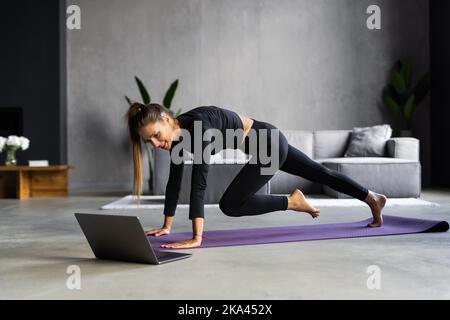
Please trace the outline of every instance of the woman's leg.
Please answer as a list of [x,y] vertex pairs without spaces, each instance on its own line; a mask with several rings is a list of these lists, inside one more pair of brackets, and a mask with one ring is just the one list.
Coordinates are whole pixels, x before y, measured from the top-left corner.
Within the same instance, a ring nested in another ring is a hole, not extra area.
[[262,165],[260,159],[260,141],[263,137],[267,140],[265,145],[269,149],[266,154],[272,154],[272,151],[278,151],[278,165],[276,169],[279,169],[280,164],[284,162],[288,151],[288,143],[283,134],[279,132],[279,144],[271,144],[271,138],[270,131],[266,131],[269,134],[260,136],[258,131],[261,129],[271,130],[276,128],[271,124],[254,120],[252,129],[256,131],[257,141],[256,139],[257,150],[251,151],[249,137],[245,139],[244,148],[244,152],[248,154],[257,151],[251,155],[258,161],[246,163],[239,173],[235,177],[222,196],[219,204],[220,208],[226,215],[233,216],[257,215],[275,211],[284,210],[288,209],[288,197],[271,195],[255,194],[259,189],[261,189],[274,175],[262,175],[260,170],[264,167],[269,167],[270,164]]
[[283,171],[294,175],[303,177],[314,182],[317,182],[328,186],[338,191],[346,194],[363,201],[367,197],[369,190],[350,178],[334,170],[329,169],[323,165],[315,161],[302,152],[291,145],[288,145],[288,151],[286,159],[280,168]]
[[[281,196],[258,194],[255,193],[264,186],[273,176],[275,172],[271,175],[261,174],[261,169],[267,167],[279,169],[280,165],[285,161],[288,151],[288,142],[283,134],[279,132],[278,144],[271,144],[271,136],[266,135],[267,142],[263,145],[268,146],[267,154],[273,155],[271,151],[278,152],[278,165],[271,163],[262,166],[259,156],[260,137],[257,138],[258,150],[253,156],[257,159],[256,163],[247,163],[237,175],[225,191],[220,201],[219,206],[224,213],[230,216],[236,216],[257,215],[270,212],[290,209],[300,211],[308,212],[313,218],[319,215],[320,210],[313,207],[303,198],[302,200],[293,202],[292,199],[295,198],[299,190],[294,191],[290,196]],[[255,121],[253,128],[257,130],[262,129],[277,129],[272,125],[265,122]],[[245,148],[245,152],[249,154],[249,140],[246,138]]]
[[[297,189],[292,192],[290,196],[259,195],[255,194],[259,189],[271,179],[274,175],[261,175],[261,165],[259,160],[256,164],[247,163],[228,187],[221,199],[219,204],[222,211],[227,215],[234,216],[257,215],[269,212],[289,209],[308,212],[313,217],[317,217],[320,211],[309,204],[304,197],[303,193]],[[367,203],[371,209],[375,220],[368,226],[381,226],[382,222],[381,211],[386,201],[386,196],[373,193],[345,175],[333,171],[314,161],[297,149],[288,144],[283,134],[279,131],[279,157],[280,169],[289,173],[307,178],[307,179],[325,184],[337,190],[350,195]],[[264,128],[271,129],[276,128],[267,123],[255,121],[254,125],[256,129]]]
[[247,163],[236,176],[226,190],[221,198],[219,205],[220,209],[227,215],[236,217],[240,216],[264,214],[264,213],[282,210],[286,210],[288,205],[288,200],[286,196],[282,196],[254,194],[271,179],[273,175],[261,175],[260,172],[261,166],[257,164],[251,164]]
[[312,181],[324,184],[336,190],[344,193],[362,201],[368,204],[372,212],[373,218],[373,222],[367,226],[374,227],[378,227],[382,225],[383,221],[381,212],[387,200],[386,196],[374,192],[369,190],[347,176],[333,170],[327,168],[321,164],[313,160],[301,151],[290,145],[288,147],[288,153],[285,161],[280,168],[281,170],[294,175],[300,176]]

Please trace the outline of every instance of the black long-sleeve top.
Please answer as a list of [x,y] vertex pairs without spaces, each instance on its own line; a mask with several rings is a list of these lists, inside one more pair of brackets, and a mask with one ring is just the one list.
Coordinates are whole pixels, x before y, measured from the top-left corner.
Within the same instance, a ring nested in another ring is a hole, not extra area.
[[[194,149],[194,139],[201,139],[201,153],[211,143],[211,139],[208,141],[203,141],[203,133],[208,129],[216,129],[220,130],[224,139],[222,143],[225,148],[226,129],[243,129],[243,124],[238,114],[230,110],[214,106],[201,106],[180,114],[177,118],[181,128],[188,130],[191,136],[190,150],[185,150],[193,153],[198,151]],[[207,185],[207,178],[209,165],[203,158],[201,163],[193,163],[191,182],[189,213],[189,220],[198,217],[204,217],[204,195]],[[179,194],[183,173],[184,163],[176,164],[171,160],[169,179],[166,188],[165,198],[164,215],[169,216],[174,216],[178,201]],[[194,121],[201,121],[202,127],[202,136],[194,136]],[[173,141],[170,150],[171,154],[173,149],[181,140],[179,141]],[[211,153],[205,152],[208,155],[214,154],[221,150],[214,148]]]

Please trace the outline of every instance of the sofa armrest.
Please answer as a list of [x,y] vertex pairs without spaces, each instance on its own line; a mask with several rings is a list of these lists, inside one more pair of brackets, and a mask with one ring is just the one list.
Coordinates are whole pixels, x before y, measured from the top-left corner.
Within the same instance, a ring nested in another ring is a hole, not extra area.
[[420,144],[418,139],[411,137],[395,137],[389,139],[386,143],[386,147],[387,157],[406,159],[420,161],[419,150],[420,152]]

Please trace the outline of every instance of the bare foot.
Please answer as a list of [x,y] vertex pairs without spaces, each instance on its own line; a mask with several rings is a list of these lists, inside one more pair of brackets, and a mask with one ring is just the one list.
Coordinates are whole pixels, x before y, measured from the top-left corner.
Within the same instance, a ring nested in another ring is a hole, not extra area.
[[369,227],[381,227],[383,223],[382,210],[384,207],[387,200],[386,196],[374,192],[369,190],[369,193],[367,197],[364,202],[368,204],[371,209],[373,217],[373,222],[367,225]]
[[306,212],[310,214],[313,218],[317,218],[320,214],[320,209],[315,208],[309,204],[306,200],[304,195],[299,189],[295,189],[290,195],[288,198],[288,209],[291,210],[302,212]]

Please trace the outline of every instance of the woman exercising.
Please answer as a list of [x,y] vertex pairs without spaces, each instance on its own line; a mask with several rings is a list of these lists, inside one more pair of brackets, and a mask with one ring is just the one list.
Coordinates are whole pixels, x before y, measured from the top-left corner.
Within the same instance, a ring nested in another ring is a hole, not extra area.
[[[307,202],[303,193],[297,188],[288,196],[283,196],[256,194],[276,173],[262,174],[262,169],[268,169],[267,159],[262,158],[261,147],[267,148],[267,154],[278,156],[277,169],[323,184],[367,203],[373,215],[373,221],[367,227],[380,227],[383,223],[381,212],[387,200],[385,196],[369,190],[348,177],[336,171],[328,169],[288,143],[281,131],[269,123],[253,119],[223,108],[212,106],[201,106],[181,114],[175,118],[171,110],[154,103],[149,104],[133,103],[129,108],[125,116],[132,145],[134,181],[133,192],[138,198],[142,192],[142,161],[141,138],[155,147],[170,151],[171,157],[170,172],[165,194],[164,221],[162,228],[146,231],[147,235],[161,236],[170,233],[178,200],[184,165],[182,161],[177,164],[173,159],[172,151],[179,143],[183,143],[186,133],[195,138],[186,141],[181,149],[197,155],[210,156],[212,152],[203,152],[214,143],[198,135],[198,124],[201,124],[201,135],[209,129],[214,129],[225,137],[227,129],[236,130],[242,129],[242,140],[231,144],[232,149],[239,148],[248,155],[252,156],[233,180],[222,196],[219,205],[220,209],[227,215],[235,217],[240,216],[257,215],[275,211],[291,210],[309,213],[314,219],[320,215],[320,211]],[[184,241],[162,245],[167,248],[193,248],[201,245],[204,219],[204,204],[203,200],[206,187],[209,161],[193,162],[190,198],[189,215],[193,228],[193,238]],[[251,130],[256,132],[256,140],[249,134]],[[230,148],[229,141],[221,145]],[[274,139],[273,131],[277,132]],[[194,141],[201,138],[202,142]],[[220,147],[213,150],[220,151]]]

